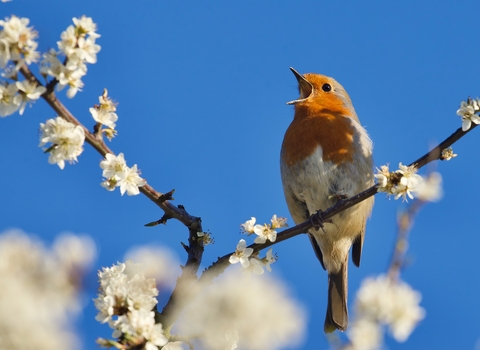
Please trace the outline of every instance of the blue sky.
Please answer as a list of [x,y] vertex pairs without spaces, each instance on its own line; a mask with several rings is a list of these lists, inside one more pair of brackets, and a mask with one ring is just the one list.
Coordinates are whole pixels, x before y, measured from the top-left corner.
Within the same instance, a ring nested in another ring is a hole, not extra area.
[[[15,15],[28,18],[39,33],[40,51],[54,47],[73,17],[90,16],[97,23],[101,48],[96,65],[90,65],[83,90],[71,101],[61,91],[58,95],[74,115],[88,126],[94,126],[88,111],[106,86],[110,96],[118,102],[118,137],[110,144],[114,152],[123,152],[129,165],[138,164],[144,177],[156,190],[165,192],[175,188],[175,204],[183,204],[191,214],[202,217],[203,227],[214,235],[215,243],[205,250],[203,268],[234,248],[240,237],[238,225],[253,216],[266,223],[273,213],[290,218],[282,193],[279,166],[279,152],[284,133],[293,116],[293,108],[284,103],[298,97],[296,81],[288,68],[292,66],[300,72],[317,72],[335,77],[349,93],[361,121],[373,139],[375,165],[410,163],[462,125],[455,113],[461,100],[479,95],[480,57],[478,18],[480,3],[472,1],[335,2],[317,1],[170,2],[160,1],[14,1],[0,5],[0,17]],[[56,114],[41,100],[30,110],[0,120],[1,211],[0,232],[16,226],[49,242],[62,231],[91,234],[100,250],[96,268],[113,264],[133,245],[162,244],[176,250],[181,262],[186,258],[179,242],[187,240],[187,232],[180,224],[170,220],[166,226],[147,228],[142,225],[163,215],[145,196],[129,197],[105,191],[99,184],[101,180],[100,156],[88,146],[76,165],[67,165],[63,171],[48,162],[38,145],[38,125]],[[404,345],[387,338],[386,343],[389,349],[473,349],[480,338],[478,317],[480,313],[478,248],[480,241],[477,220],[479,191],[476,183],[480,160],[477,129],[453,146],[458,157],[449,162],[435,163],[433,167],[443,175],[445,196],[441,202],[426,206],[417,218],[410,237],[409,265],[401,277],[422,293],[426,317]],[[305,304],[309,314],[308,337],[301,349],[326,349],[329,345],[323,333],[328,278],[313,253],[307,238],[303,235],[273,247],[279,257],[273,272],[287,281],[293,294]],[[403,204],[378,194],[372,217],[368,223],[361,268],[349,267],[350,303],[364,277],[386,272],[396,232],[396,214]],[[96,324],[91,299],[96,293],[96,276],[93,270],[87,281],[86,309],[78,324],[86,349],[94,349],[97,336],[110,336],[108,326]]]

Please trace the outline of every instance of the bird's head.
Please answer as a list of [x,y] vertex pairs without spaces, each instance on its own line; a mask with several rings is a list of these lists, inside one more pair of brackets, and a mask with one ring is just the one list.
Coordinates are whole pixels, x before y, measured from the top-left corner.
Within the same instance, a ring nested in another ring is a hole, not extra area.
[[294,106],[323,110],[327,109],[333,111],[348,110],[350,115],[351,116],[356,118],[356,114],[349,96],[341,84],[340,84],[334,79],[330,77],[318,74],[308,73],[303,75],[297,72],[294,68],[290,68],[299,83],[299,89],[300,95],[298,99],[286,103]]

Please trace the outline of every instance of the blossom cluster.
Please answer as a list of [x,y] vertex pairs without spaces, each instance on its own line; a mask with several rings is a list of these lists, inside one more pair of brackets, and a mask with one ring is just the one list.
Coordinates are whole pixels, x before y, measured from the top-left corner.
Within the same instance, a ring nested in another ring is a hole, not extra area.
[[417,187],[422,180],[420,175],[416,174],[417,170],[414,166],[405,166],[400,163],[399,166],[399,170],[390,172],[388,165],[383,165],[379,170],[377,167],[377,174],[374,175],[378,182],[380,192],[385,192],[389,195],[393,195],[395,199],[399,199],[401,196],[405,201],[408,195],[409,199],[414,199],[412,192],[416,191]]
[[[87,72],[87,63],[94,64],[97,60],[97,54],[101,48],[95,41],[100,35],[96,32],[97,26],[90,17],[83,16],[80,18],[73,18],[74,25],[70,25],[61,35],[61,41],[57,42],[59,51],[52,49],[48,52],[44,54],[41,63],[41,74],[48,75],[54,77],[58,82],[58,91],[68,86],[67,97],[72,98],[80,91],[84,85],[81,79]],[[60,53],[66,57],[63,63],[58,57]]]
[[246,241],[242,238],[238,243],[235,252],[230,256],[229,261],[231,264],[235,264],[239,262],[244,269],[246,273],[253,273],[257,275],[260,275],[264,273],[263,266],[270,272],[272,271],[270,265],[275,262],[277,258],[272,254],[272,247],[268,250],[264,258],[259,258],[258,252],[254,253],[253,248],[246,247]]
[[102,176],[106,179],[100,184],[109,191],[113,191],[116,187],[120,187],[120,191],[122,196],[126,191],[129,196],[139,194],[139,187],[145,186],[146,181],[139,176],[139,171],[136,164],[131,168],[126,165],[123,153],[121,153],[117,156],[110,154],[106,154],[105,159],[100,162],[100,166],[103,170]]
[[348,336],[354,349],[362,349],[364,350],[380,348],[382,341],[382,326],[386,326],[391,334],[397,341],[402,342],[406,341],[419,321],[423,319],[425,315],[424,309],[419,306],[421,298],[420,293],[414,290],[407,284],[401,281],[394,281],[387,276],[383,275],[374,278],[368,278],[362,283],[361,287],[356,296],[355,307],[356,316],[348,332]]
[[462,101],[460,107],[457,111],[457,115],[461,117],[462,121],[462,130],[465,131],[469,130],[473,122],[475,124],[480,124],[480,116],[476,113],[480,112],[480,98],[474,99],[468,98],[467,101]]
[[72,163],[77,161],[77,157],[83,152],[83,146],[85,138],[85,132],[82,126],[76,125],[67,121],[60,117],[55,117],[57,118],[47,120],[45,124],[40,123],[40,129],[41,133],[39,146],[42,147],[48,143],[52,144],[45,150],[45,153],[49,153],[49,158],[48,160],[50,164],[57,164],[62,169],[64,169],[65,161]]
[[[18,81],[17,76],[17,72],[24,63],[29,64],[38,60],[39,54],[35,51],[38,45],[36,41],[37,33],[30,27],[28,27],[29,19],[13,16],[4,20],[0,20],[0,27],[4,27],[0,31],[0,68],[5,69],[2,75],[5,78],[13,79],[13,82],[4,82],[0,83],[0,117],[4,117],[12,114],[18,110],[21,115],[23,114],[27,103],[31,104],[41,96],[46,91],[45,87],[39,85],[35,82],[27,81]],[[10,61],[15,62],[14,66],[6,67]]]
[[297,348],[302,338],[306,324],[305,312],[302,306],[290,296],[285,287],[277,280],[270,276],[256,277],[239,276],[235,269],[224,274],[215,284],[201,287],[202,291],[183,312],[176,326],[181,334],[185,334],[187,338],[199,338],[191,343],[197,350],[197,342],[202,344],[198,348],[215,350],[236,349],[249,349],[253,350],[293,348]]
[[258,235],[257,236],[254,241],[254,243],[259,244],[264,244],[268,240],[275,242],[277,235],[275,229],[289,226],[286,223],[287,219],[282,217],[277,217],[276,213],[271,220],[271,224],[265,224],[261,225],[256,223],[256,217],[251,217],[251,219],[240,225],[243,232],[249,235],[254,233]]
[[39,44],[34,40],[38,37],[37,33],[32,27],[28,27],[29,19],[13,16],[4,20],[0,20],[0,27],[4,28],[0,32],[0,68],[4,69],[11,60],[16,64],[15,72],[16,72],[23,63],[30,64],[39,60],[39,54],[36,50]]
[[80,291],[83,278],[95,257],[95,245],[89,237],[70,234],[65,233],[55,240],[52,248],[45,247],[43,243],[19,230],[11,230],[0,234],[0,276],[2,276],[2,286],[0,290],[0,324],[0,337],[2,341],[2,348],[13,350],[30,349],[47,350],[78,349],[81,342],[74,334],[73,329],[75,317],[80,313],[82,306]]
[[420,175],[416,174],[417,170],[414,165],[410,166],[405,166],[400,163],[399,166],[399,170],[390,172],[388,165],[383,165],[379,170],[377,167],[377,174],[374,175],[378,182],[378,191],[384,192],[388,195],[393,195],[395,199],[403,198],[403,200],[412,199],[414,198],[412,191],[416,194],[417,198],[423,201],[428,201],[432,202],[437,201],[442,197],[442,179],[440,174],[436,172],[430,173],[426,178],[422,178]]
[[[116,124],[114,123],[119,119],[116,113],[116,103],[112,101],[108,94],[107,88],[106,90],[105,88],[103,94],[99,98],[99,104],[89,109],[90,112],[93,118],[98,124],[99,132],[106,134],[110,141],[116,134],[115,128]],[[102,125],[107,127],[107,129],[101,129]]]
[[[163,332],[162,324],[155,322],[155,314],[152,310],[157,303],[156,297],[158,293],[154,278],[146,279],[138,265],[129,260],[124,263],[119,263],[109,268],[104,268],[98,273],[100,286],[98,297],[94,300],[95,306],[99,312],[96,317],[97,321],[109,324],[114,331],[111,337],[118,338],[122,343],[122,348],[144,348],[148,350],[156,350],[160,346],[164,346],[168,341]],[[98,343],[105,346],[112,346],[112,342],[101,338]]]
[[[235,252],[230,256],[229,261],[232,264],[240,263],[247,273],[252,272],[259,275],[264,273],[263,266],[269,271],[271,271],[271,264],[278,259],[273,254],[271,249],[267,252],[265,258],[259,258],[258,252],[254,252],[252,248],[246,247],[246,241],[242,238],[238,243]],[[257,236],[253,242],[257,244],[265,244],[268,240],[275,243],[277,236],[275,229],[286,227],[289,226],[286,224],[287,218],[279,217],[276,214],[271,217],[271,224],[256,224],[256,218],[252,217],[244,223],[240,225],[242,232],[248,234],[246,235],[256,234]]]

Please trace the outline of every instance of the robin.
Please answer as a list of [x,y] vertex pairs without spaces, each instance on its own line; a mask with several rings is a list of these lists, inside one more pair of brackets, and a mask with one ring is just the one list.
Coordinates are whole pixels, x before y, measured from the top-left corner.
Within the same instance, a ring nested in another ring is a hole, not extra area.
[[[296,224],[302,223],[319,210],[324,210],[335,204],[338,200],[350,197],[374,185],[372,151],[372,142],[365,129],[361,126],[349,96],[343,87],[333,78],[317,74],[299,74],[295,69],[290,68],[298,81],[300,97],[286,104],[294,105],[295,115],[285,134],[281,151],[281,173],[285,197],[291,216]],[[324,327],[326,334],[336,330],[345,331],[348,325],[347,299],[348,289],[348,253],[352,246],[352,262],[359,267],[366,224],[373,205],[373,196],[366,200],[334,216],[331,222],[323,223],[323,227],[310,229],[308,235],[316,255],[322,266],[328,273],[328,302]]]

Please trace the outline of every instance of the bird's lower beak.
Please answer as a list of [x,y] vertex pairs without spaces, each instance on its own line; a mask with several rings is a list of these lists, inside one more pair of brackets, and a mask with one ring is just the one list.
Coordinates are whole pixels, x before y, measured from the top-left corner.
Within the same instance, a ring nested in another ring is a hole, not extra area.
[[300,95],[299,99],[288,102],[286,103],[290,105],[298,103],[299,102],[303,101],[309,97],[313,92],[313,86],[304,76],[297,72],[294,68],[290,67],[291,72],[292,71],[296,78],[299,84],[299,89]]

